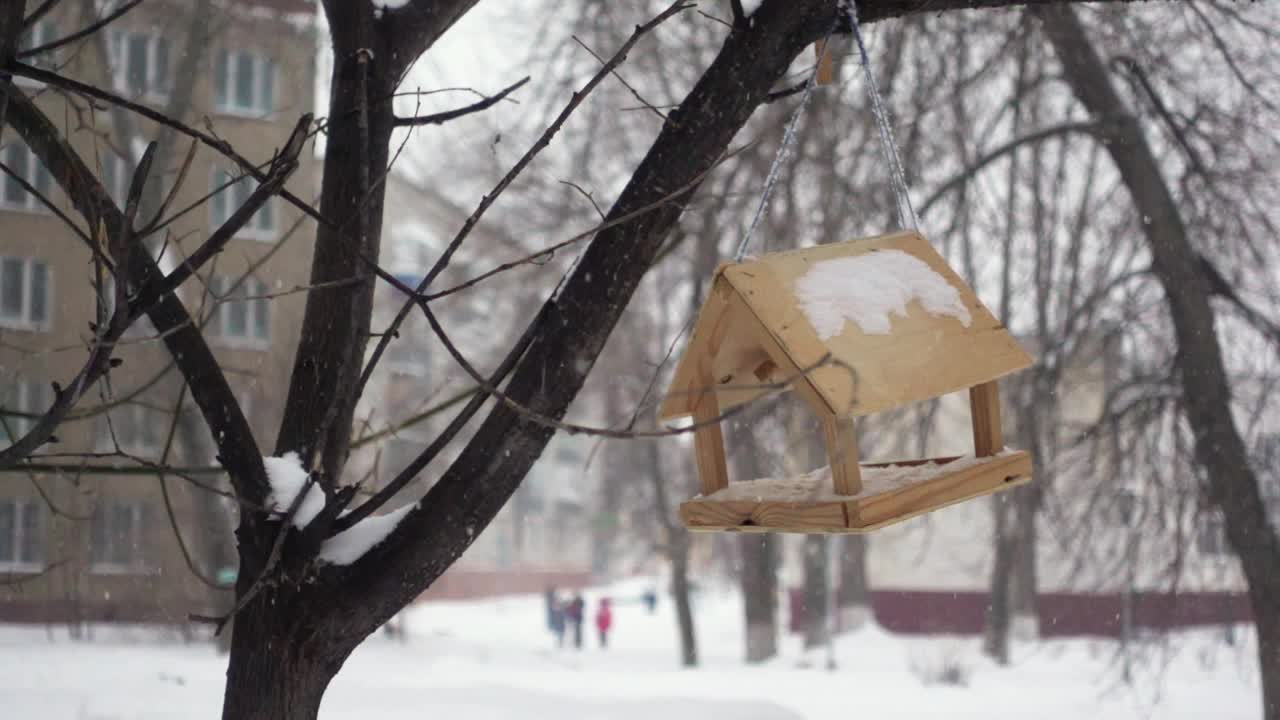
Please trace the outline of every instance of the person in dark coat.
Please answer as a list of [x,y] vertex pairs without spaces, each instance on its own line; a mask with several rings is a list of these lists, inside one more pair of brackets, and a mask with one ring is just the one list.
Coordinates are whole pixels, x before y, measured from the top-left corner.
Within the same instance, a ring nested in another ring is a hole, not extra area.
[[548,628],[556,638],[557,647],[563,647],[564,641],[566,608],[559,598],[553,586],[549,587],[545,593],[547,621]]
[[582,627],[585,611],[585,603],[580,593],[577,593],[567,605],[565,612],[567,623],[572,626],[574,647],[577,649],[582,649]]
[[601,598],[595,619],[596,626],[598,631],[600,644],[601,648],[606,648],[608,644],[608,635],[612,625],[612,618],[611,603],[609,598]]

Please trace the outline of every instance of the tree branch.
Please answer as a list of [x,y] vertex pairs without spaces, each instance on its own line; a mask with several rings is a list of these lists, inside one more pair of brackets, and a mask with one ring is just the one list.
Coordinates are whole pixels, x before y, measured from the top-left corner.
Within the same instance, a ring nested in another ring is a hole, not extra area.
[[398,127],[416,127],[426,125],[439,125],[458,118],[484,110],[499,102],[512,92],[529,82],[531,77],[527,76],[492,96],[489,96],[473,104],[452,110],[429,115],[401,118],[397,117],[394,124]]
[[[166,293],[146,312],[191,388],[192,394],[218,444],[221,459],[239,496],[257,504],[264,504],[268,486],[260,452],[247,421],[216,359],[181,301],[172,293]],[[7,90],[10,122],[45,166],[90,226],[105,225],[108,235],[123,232],[124,218],[104,189],[75,151],[39,108],[18,88],[10,86]],[[154,260],[144,251],[130,253],[127,275],[133,286],[143,293],[153,289],[162,276]]]

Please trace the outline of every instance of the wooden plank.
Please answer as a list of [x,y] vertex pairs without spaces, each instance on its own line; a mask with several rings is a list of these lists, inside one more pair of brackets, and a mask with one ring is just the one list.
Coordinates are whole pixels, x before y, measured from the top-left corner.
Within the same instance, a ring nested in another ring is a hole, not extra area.
[[735,292],[728,282],[719,277],[719,269],[710,292],[700,311],[688,344],[676,368],[670,388],[659,410],[659,419],[665,421],[690,416],[693,412],[695,401],[693,390],[695,377],[699,369],[699,363],[715,354],[714,350],[723,339],[728,319],[725,315],[729,298]]
[[845,417],[824,416],[822,422],[834,489],[837,495],[857,495],[863,490],[860,473],[858,443],[853,419]]
[[722,431],[718,422],[712,422],[720,413],[715,393],[711,386],[711,377],[705,372],[695,376],[700,387],[694,407],[693,418],[695,424],[709,423],[694,430],[694,439],[697,468],[701,485],[701,492],[705,496],[727,487],[728,481],[725,451]]
[[846,530],[846,514],[840,502],[816,503],[794,503],[735,501],[724,502],[696,500],[681,504],[680,517],[685,526],[694,530],[729,530],[783,532],[841,532]]
[[1001,411],[998,386],[998,381],[993,380],[970,388],[971,419],[973,430],[975,456],[986,457],[994,455],[1003,449],[1003,439],[1001,421]]
[[1031,459],[1027,452],[1019,452],[1000,456],[956,472],[939,475],[925,482],[868,498],[860,498],[852,509],[850,525],[868,531],[934,511],[953,504],[1013,487],[1030,479],[1031,471]]
[[[879,495],[842,501],[788,502],[766,501],[715,501],[697,498],[680,506],[681,521],[692,531],[796,532],[803,533],[867,533],[961,502],[1021,485],[1031,481],[1031,458],[1025,451],[999,456],[974,466]],[[957,458],[937,458],[920,462],[948,462]]]
[[[753,323],[751,327],[760,345],[778,368],[773,371],[779,380],[787,379],[791,380],[790,385],[811,408],[821,417],[830,416],[834,413],[813,384],[811,380],[813,373],[802,374],[802,367],[810,367],[820,359],[820,355],[807,366],[796,365],[787,349],[767,329],[757,318],[757,322]],[[735,308],[739,307],[754,318],[754,313],[741,294],[735,293],[730,300],[730,305]]]

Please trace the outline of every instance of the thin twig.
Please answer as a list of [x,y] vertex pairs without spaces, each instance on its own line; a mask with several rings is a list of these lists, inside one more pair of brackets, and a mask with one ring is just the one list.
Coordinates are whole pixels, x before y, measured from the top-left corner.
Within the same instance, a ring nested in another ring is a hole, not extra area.
[[488,209],[514,180],[551,141],[574,111],[592,91],[618,66],[625,60],[628,52],[645,35],[674,15],[693,6],[678,0],[652,20],[639,26],[608,62],[574,95],[544,132],[498,183],[490,193],[483,197],[476,210],[468,218],[437,261],[419,283],[416,288],[397,313],[384,337],[380,339],[363,371],[356,389],[357,397],[361,394],[386,348],[411,310],[414,296],[424,292],[430,284],[449,264],[453,256]]
[[529,82],[531,76],[527,76],[492,96],[487,97],[480,101],[464,107],[429,115],[400,118],[396,118],[394,123],[395,127],[417,127],[427,125],[439,125],[464,116],[485,110],[506,98],[509,94]]
[[111,12],[94,22],[77,31],[58,39],[18,52],[15,57],[19,59],[23,59],[51,51],[72,43],[93,34],[140,5],[143,0],[130,0]]

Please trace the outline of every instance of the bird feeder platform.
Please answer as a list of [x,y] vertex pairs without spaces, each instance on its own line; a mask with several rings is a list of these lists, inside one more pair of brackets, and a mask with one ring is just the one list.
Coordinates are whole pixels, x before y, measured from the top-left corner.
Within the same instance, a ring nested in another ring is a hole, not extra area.
[[680,505],[680,519],[691,531],[785,532],[862,534],[957,503],[1028,483],[1031,478],[1031,458],[1027,452],[1014,451],[987,458],[971,456],[861,465],[863,491],[853,496],[836,496],[826,487],[830,473],[825,469],[794,479],[735,482],[711,496],[697,498]]
[[[962,501],[1029,482],[1032,464],[1028,453],[1004,449],[997,379],[1033,364],[1031,358],[922,235],[911,231],[779,253],[719,268],[659,414],[662,420],[693,418],[695,456],[703,493],[680,507],[680,517],[689,529],[800,532],[866,532]],[[799,478],[729,483],[720,421],[725,411],[766,394],[793,389],[821,421],[829,466]],[[965,389],[969,390],[974,453],[968,457],[860,464],[854,419]]]

